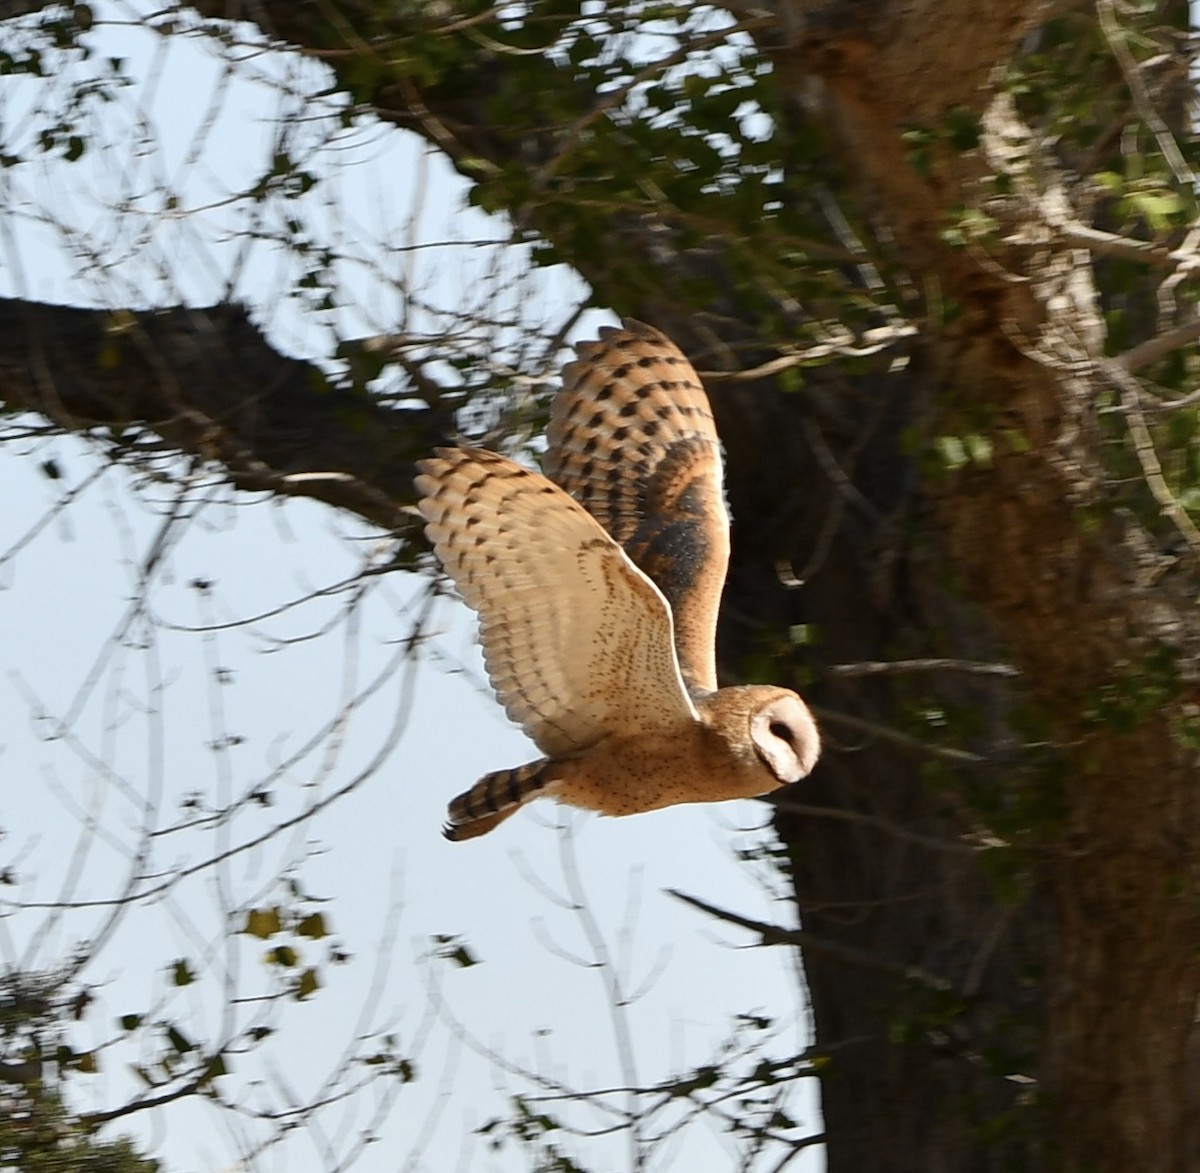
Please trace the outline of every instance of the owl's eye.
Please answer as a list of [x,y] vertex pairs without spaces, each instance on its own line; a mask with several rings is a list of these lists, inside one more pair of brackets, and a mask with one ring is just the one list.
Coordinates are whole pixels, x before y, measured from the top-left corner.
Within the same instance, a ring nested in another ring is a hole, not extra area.
[[791,727],[784,723],[779,721],[770,722],[769,729],[770,733],[781,740],[790,745],[794,744],[795,736]]

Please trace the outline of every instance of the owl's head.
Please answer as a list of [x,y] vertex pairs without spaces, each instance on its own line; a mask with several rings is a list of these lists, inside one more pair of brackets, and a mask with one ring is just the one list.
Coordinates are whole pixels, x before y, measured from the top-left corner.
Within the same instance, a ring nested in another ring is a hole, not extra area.
[[816,724],[808,708],[796,693],[782,690],[772,690],[776,695],[750,714],[750,737],[756,753],[781,785],[793,783],[811,773],[819,756],[820,744]]
[[747,794],[761,794],[799,780],[812,772],[820,752],[820,739],[814,719],[802,699],[794,691],[774,686],[747,685],[722,688],[697,700],[697,712],[701,722],[721,738],[727,749],[739,762]]

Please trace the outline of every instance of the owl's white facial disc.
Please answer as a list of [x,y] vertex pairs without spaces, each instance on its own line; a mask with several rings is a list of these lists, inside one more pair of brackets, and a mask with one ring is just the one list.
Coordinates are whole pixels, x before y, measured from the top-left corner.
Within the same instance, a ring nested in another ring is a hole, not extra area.
[[757,753],[781,785],[795,782],[811,773],[819,754],[819,736],[812,715],[797,695],[792,694],[779,697],[766,705],[750,718],[750,735]]

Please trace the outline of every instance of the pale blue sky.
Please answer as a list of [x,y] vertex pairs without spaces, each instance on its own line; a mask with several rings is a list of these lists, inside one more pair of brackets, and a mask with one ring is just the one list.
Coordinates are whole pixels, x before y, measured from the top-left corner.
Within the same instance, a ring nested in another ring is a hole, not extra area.
[[[589,951],[581,916],[564,905],[564,860],[575,860],[588,908],[630,987],[652,975],[651,989],[625,1012],[640,1081],[655,1082],[712,1059],[737,1012],[768,1013],[780,1022],[772,1053],[801,1050],[808,1028],[793,956],[747,943],[666,896],[672,886],[763,919],[788,920],[795,906],[773,899],[770,871],[736,863],[734,853],[762,840],[767,807],[747,802],[608,821],[538,805],[479,842],[450,845],[439,836],[446,801],[482,773],[536,754],[488,694],[466,609],[439,599],[417,661],[393,666],[430,589],[426,577],[375,578],[348,623],[343,593],[208,636],[185,629],[256,614],[351,577],[387,547],[354,520],[306,502],[277,503],[192,484],[191,500],[207,495],[162,561],[148,595],[156,624],[132,626],[145,637],[107,661],[74,726],[79,742],[45,740],[36,705],[58,718],[69,709],[137,590],[137,572],[177,491],[106,469],[74,438],[0,446],[0,638],[6,674],[0,679],[0,864],[12,864],[23,882],[0,896],[21,902],[54,900],[73,864],[81,809],[100,827],[72,889],[75,900],[109,898],[145,792],[161,792],[163,825],[175,821],[181,796],[200,791],[216,802],[249,789],[341,710],[344,698],[384,672],[382,687],[354,711],[335,754],[325,746],[287,769],[274,786],[275,806],[251,812],[227,833],[231,845],[346,784],[385,747],[401,712],[400,736],[383,765],[297,835],[238,856],[220,872],[184,882],[164,901],[131,914],[83,974],[99,998],[77,1040],[81,1047],[110,1038],[114,1019],[165,998],[157,1013],[200,1038],[220,1027],[225,979],[244,996],[264,987],[263,943],[242,935],[225,951],[220,907],[273,901],[272,876],[290,862],[354,960],[322,971],[330,986],[304,1004],[290,1004],[275,1040],[227,1077],[243,1104],[266,1104],[282,1082],[310,1096],[355,1034],[391,1026],[421,1074],[400,1096],[357,1169],[398,1169],[419,1140],[422,1169],[521,1169],[526,1164],[471,1137],[521,1082],[455,1039],[448,1017],[506,1060],[588,1086],[622,1083],[602,975],[563,958]],[[281,55],[250,55],[215,101],[226,66],[204,41],[111,26],[98,32],[100,53],[122,56],[133,84],[96,130],[110,142],[72,166],[38,162],[8,171],[0,236],[0,293],[111,306],[236,297],[250,302],[278,345],[315,358],[330,353],[330,321],[288,297],[296,262],[269,246],[241,255],[246,206],[222,202],[260,172],[276,137],[280,85],[319,88],[318,72]],[[397,241],[503,239],[504,226],[464,207],[461,185],[411,137],[374,127],[316,151],[311,164],[325,179],[296,208],[312,237],[356,258],[339,266],[339,330],[349,336],[432,324],[435,309],[482,298],[497,264],[508,265],[508,297],[534,325],[563,321],[585,291],[562,270],[519,278],[520,259],[475,246],[402,253]],[[174,1170],[234,1169],[251,1136],[197,1100],[138,1123]],[[48,964],[102,924],[105,911],[78,910],[49,927],[45,910],[8,908],[0,927],[0,965]],[[702,1125],[650,1167],[720,1172],[737,1166],[719,1128]],[[128,1050],[104,1052],[101,1075],[74,1081],[75,1092],[100,1107],[133,1087]],[[154,858],[166,870],[188,865],[224,833],[158,836]],[[323,1169],[321,1145],[302,1132],[253,1168]],[[371,1113],[366,1103],[322,1115],[326,1151],[340,1153]],[[428,959],[433,934],[460,935],[482,963],[466,970]],[[41,98],[30,81],[0,97],[0,126],[10,134]],[[61,496],[95,475],[95,482],[15,555],[3,555]],[[180,993],[164,985],[165,967],[182,956],[207,964],[206,979]],[[580,1152],[602,1169],[627,1167],[625,1141],[603,1139]],[[164,181],[194,213],[164,220],[155,196]],[[791,1108],[807,1127],[820,1128],[811,1096],[800,1093]],[[139,110],[164,146],[136,146]],[[101,18],[137,16],[125,4],[96,6]],[[611,316],[590,314],[575,333],[586,337]],[[446,1010],[429,1025],[431,982]],[[214,666],[233,668],[229,684],[211,686]],[[56,460],[64,479],[47,480],[38,463]],[[809,1172],[820,1164],[814,1153],[788,1167]],[[389,923],[392,950],[375,964]],[[198,577],[216,584],[204,595],[189,585]],[[292,641],[332,623],[324,638]]]

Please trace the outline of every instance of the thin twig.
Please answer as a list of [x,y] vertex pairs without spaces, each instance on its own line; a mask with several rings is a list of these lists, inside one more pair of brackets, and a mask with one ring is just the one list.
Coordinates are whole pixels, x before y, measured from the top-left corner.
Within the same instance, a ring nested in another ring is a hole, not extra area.
[[834,357],[866,357],[876,354],[917,333],[916,326],[905,324],[877,328],[866,332],[863,337],[864,345],[855,345],[854,336],[848,330],[826,342],[815,344],[802,350],[782,355],[756,367],[734,371],[708,370],[697,372],[705,383],[756,381],[772,377],[786,370],[819,362]]
[[760,934],[765,944],[789,944],[853,965],[887,973],[938,992],[954,991],[953,983],[921,967],[888,961],[863,950],[819,937],[806,930],[788,928],[759,921],[719,907],[675,889],[666,889],[670,895],[718,919],[738,925]]
[[786,791],[784,796],[777,799],[769,796],[765,799],[774,806],[791,814],[796,814],[811,818],[820,818],[853,823],[869,827],[898,840],[909,842],[926,849],[948,854],[977,855],[982,848],[976,844],[939,839],[914,832],[896,823],[857,811],[842,808],[828,807],[794,801],[786,797]]
[[1188,187],[1194,182],[1194,175],[1184,158],[1178,144],[1147,91],[1140,66],[1126,44],[1126,31],[1117,21],[1114,0],[1098,0],[1097,13],[1101,29],[1125,78],[1139,116],[1154,136],[1160,150],[1180,186]]
[[962,765],[986,764],[990,759],[970,751],[930,744],[918,738],[884,725],[838,711],[816,706],[811,706],[814,713],[821,721],[840,725],[875,736],[916,752]]
[[962,660],[949,658],[924,658],[892,661],[870,661],[833,665],[826,670],[830,675],[840,677],[858,677],[882,675],[894,675],[930,671],[951,671],[971,674],[1015,677],[1021,674],[1019,669],[1011,665],[1000,663]]
[[1118,392],[1134,446],[1146,483],[1164,515],[1171,520],[1194,554],[1200,553],[1200,532],[1183,506],[1168,486],[1141,405],[1141,389],[1138,382],[1122,363],[1111,360],[1101,360],[1096,364]]
[[1157,243],[1144,241],[1108,232],[1073,221],[1056,225],[1063,242],[1085,248],[1095,254],[1115,257],[1139,263],[1173,268],[1200,269],[1200,256],[1191,248],[1172,249]]
[[1155,336],[1125,352],[1115,360],[1125,370],[1131,373],[1160,359],[1171,353],[1188,345],[1200,337],[1200,314],[1190,321],[1168,332]]

